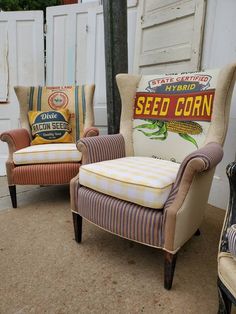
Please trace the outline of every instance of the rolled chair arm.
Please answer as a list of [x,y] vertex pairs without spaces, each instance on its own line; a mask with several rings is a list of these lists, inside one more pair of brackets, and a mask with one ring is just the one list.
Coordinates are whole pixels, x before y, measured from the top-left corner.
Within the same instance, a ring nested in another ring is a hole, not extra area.
[[77,143],[77,148],[82,154],[82,164],[86,164],[119,158],[125,157],[125,144],[123,136],[120,134],[116,134],[114,135],[108,135],[89,137],[84,138],[80,139]]
[[83,137],[90,137],[97,136],[99,135],[99,131],[98,128],[92,127],[88,127],[90,128],[86,128],[84,131]]
[[[175,252],[191,237],[200,225],[204,214],[205,203],[207,200],[215,166],[220,162],[223,156],[223,148],[217,143],[212,142],[199,149],[192,153],[185,158],[180,167],[174,184],[164,207],[165,230],[163,236],[165,249]],[[191,198],[187,197],[191,194]],[[203,184],[200,187],[199,184]]]
[[10,155],[14,152],[25,147],[30,146],[30,135],[27,129],[22,128],[20,129],[15,129],[1,133],[0,136],[0,138],[2,141],[7,143],[9,148],[9,155]]
[[168,208],[173,202],[181,186],[182,203],[189,189],[195,175],[195,174],[203,172],[209,170],[213,168],[222,160],[223,156],[223,150],[221,145],[214,142],[212,142],[207,144],[203,147],[195,151],[187,156],[181,164],[174,184],[168,198],[164,208]]

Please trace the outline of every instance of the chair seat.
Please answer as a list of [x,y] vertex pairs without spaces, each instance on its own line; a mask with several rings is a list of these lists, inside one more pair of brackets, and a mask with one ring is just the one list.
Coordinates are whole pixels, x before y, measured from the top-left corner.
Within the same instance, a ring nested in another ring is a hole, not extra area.
[[126,157],[118,159],[111,160],[85,165],[80,168],[79,180],[81,185],[85,186],[94,190],[117,198],[123,200],[147,207],[159,209],[162,208],[166,201],[170,192],[172,185],[175,181],[179,167],[179,164],[169,161],[146,157]]
[[57,144],[52,144],[34,145],[21,149],[13,153],[13,158],[14,164],[18,165],[31,164],[53,163],[72,162],[77,162],[81,161],[81,153],[77,149],[75,143],[55,143]]
[[235,298],[236,296],[236,260],[233,259],[231,253],[221,252],[218,256],[218,274],[220,279],[225,286],[231,293]]

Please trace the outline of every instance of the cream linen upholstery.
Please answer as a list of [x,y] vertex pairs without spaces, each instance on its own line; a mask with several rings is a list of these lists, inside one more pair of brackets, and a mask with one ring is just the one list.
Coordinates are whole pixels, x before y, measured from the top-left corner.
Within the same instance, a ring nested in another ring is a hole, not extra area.
[[236,275],[236,260],[233,259],[231,254],[227,252],[220,252],[218,256],[218,275],[220,279],[222,282],[230,292],[232,295],[236,296],[236,279],[235,281]]
[[[214,169],[209,171],[195,175],[193,180],[190,186],[184,185],[180,189],[175,201],[167,212],[167,221],[165,249],[169,251],[176,252],[185,243],[196,228],[202,221],[207,200],[214,172]],[[230,106],[236,75],[236,64],[230,64],[220,69],[219,78],[216,85],[213,110],[211,123],[207,133],[204,145],[213,142],[223,145],[228,127],[228,123]],[[139,75],[120,74],[116,76],[122,102],[122,107],[120,129],[120,133],[124,136],[125,143],[126,157],[134,154],[132,133],[133,131],[133,111],[136,92],[141,76]],[[192,216],[196,219],[191,219]]]
[[145,157],[128,157],[119,159],[106,161],[85,165],[81,167],[79,176],[80,180],[80,184],[102,193],[144,206],[156,209],[159,209],[163,207],[171,190],[172,185],[175,180],[179,168],[179,164],[169,161],[161,160]]
[[45,163],[71,162],[77,162],[81,160],[82,155],[77,149],[75,143],[57,143],[53,144],[34,145],[18,150],[13,153],[13,162],[17,165]]

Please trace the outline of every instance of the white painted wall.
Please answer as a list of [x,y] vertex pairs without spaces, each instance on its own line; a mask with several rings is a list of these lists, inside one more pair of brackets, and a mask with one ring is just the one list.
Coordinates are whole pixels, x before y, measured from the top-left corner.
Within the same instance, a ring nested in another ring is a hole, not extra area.
[[[236,0],[207,0],[207,5],[206,20],[204,41],[203,45],[202,68],[214,68],[221,67],[232,62],[236,62],[236,20],[235,16],[236,8]],[[230,116],[228,133],[224,147],[224,156],[223,160],[217,168],[216,171],[209,199],[209,203],[221,208],[226,208],[229,197],[229,190],[228,181],[225,170],[228,163],[235,160],[236,144],[236,89],[235,87],[232,102]]]

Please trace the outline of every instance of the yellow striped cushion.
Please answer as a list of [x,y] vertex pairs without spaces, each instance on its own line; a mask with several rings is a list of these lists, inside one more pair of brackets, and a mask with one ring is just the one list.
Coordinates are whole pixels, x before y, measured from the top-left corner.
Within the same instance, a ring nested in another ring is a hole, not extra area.
[[76,149],[76,144],[72,143],[54,143],[56,144],[51,144],[33,145],[19,150],[13,153],[13,158],[14,164],[18,165],[29,164],[55,163],[68,162],[80,162],[82,154]]
[[80,184],[102,193],[124,200],[129,201],[144,206],[154,208],[162,208],[170,192],[172,185],[174,182],[179,168],[179,164],[169,161],[156,159],[148,157],[126,157],[123,158],[85,165],[80,168],[79,180]]

